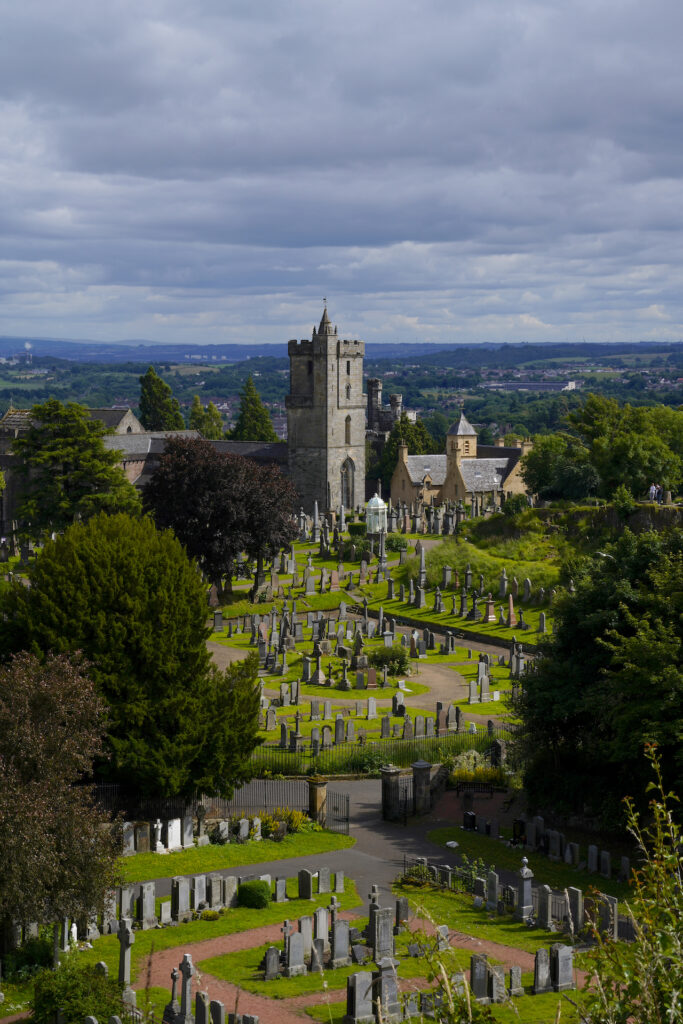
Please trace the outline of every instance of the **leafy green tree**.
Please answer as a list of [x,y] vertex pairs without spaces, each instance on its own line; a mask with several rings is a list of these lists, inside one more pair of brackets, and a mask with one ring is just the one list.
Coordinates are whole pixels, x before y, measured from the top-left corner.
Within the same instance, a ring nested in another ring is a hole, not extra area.
[[221,414],[213,402],[209,402],[206,408],[202,406],[198,395],[194,395],[189,417],[189,427],[200,432],[204,439],[217,440],[224,436],[224,429]]
[[619,485],[623,484],[636,496],[645,494],[651,482],[657,482],[668,488],[676,488],[683,478],[683,461],[680,456],[683,433],[683,411],[670,409],[667,413],[644,407],[621,406],[613,399],[591,394],[583,407],[568,415],[568,421],[588,446],[591,462],[601,481],[603,495],[610,496]]
[[418,419],[413,424],[404,412],[400,419],[394,426],[383,450],[380,462],[381,476],[383,487],[388,488],[398,459],[398,448],[400,444],[407,445],[409,454],[425,454],[439,451],[438,447],[429,433],[423,421]]
[[598,475],[590,462],[588,449],[577,439],[566,433],[557,433],[548,435],[537,435],[534,439],[533,448],[521,459],[523,479],[529,491],[543,499],[555,499],[559,498],[578,499],[597,493],[599,486]]
[[105,828],[110,819],[94,805],[90,788],[79,784],[91,772],[93,759],[101,753],[107,705],[97,696],[89,671],[64,656],[48,656],[44,661],[24,652],[0,668],[0,856],[3,866],[0,876],[0,950],[5,947],[13,922],[27,924],[32,921],[51,923],[66,917],[86,919],[103,909],[104,894],[118,882],[117,860],[121,841],[120,830]]
[[229,436],[232,440],[275,442],[279,440],[274,430],[269,412],[263,404],[253,382],[251,375],[249,375],[240,394],[240,406],[237,421]]
[[[249,754],[256,741],[259,698],[255,683],[257,667],[254,659],[222,673],[212,666],[207,648],[206,593],[196,566],[190,562],[178,539],[169,531],[158,531],[149,517],[138,520],[121,515],[93,517],[88,523],[73,526],[54,542],[49,542],[29,571],[30,587],[15,584],[2,594],[0,632],[3,652],[30,648],[37,653],[81,651],[89,659],[96,688],[108,705],[107,746],[110,759],[98,762],[98,775],[116,780],[132,790],[155,795],[189,795],[196,789],[230,794],[233,785],[249,777]],[[236,774],[226,774],[228,765]]]
[[680,528],[666,533],[647,533],[636,537],[627,531],[609,551],[575,563],[576,594],[558,599],[554,635],[545,642],[542,654],[528,670],[515,705],[524,725],[516,747],[524,765],[525,783],[532,803],[600,815],[611,824],[618,818],[625,777],[642,793],[647,783],[641,751],[645,742],[657,742],[667,776],[680,788],[683,783],[683,661],[680,624],[683,613],[683,532]]
[[588,971],[584,991],[581,1020],[595,1024],[661,1024],[680,1020],[683,1015],[683,845],[683,834],[675,818],[679,799],[674,793],[666,791],[656,748],[648,748],[645,755],[653,767],[655,778],[646,788],[654,795],[648,806],[648,823],[644,827],[633,800],[626,797],[627,828],[639,847],[639,863],[633,874],[630,897],[625,908],[633,926],[634,942],[616,943],[607,939],[594,927],[595,946],[586,956]]
[[12,442],[12,452],[20,458],[19,471],[22,475],[22,495],[18,510],[22,532],[38,540],[54,531],[60,532],[77,520],[85,520],[100,512],[124,512],[134,515],[140,511],[139,494],[126,478],[119,464],[120,453],[105,448],[102,439],[106,429],[101,422],[91,418],[87,409],[74,403],[63,404],[54,398],[33,407],[31,425],[26,433]]
[[174,398],[170,387],[156,372],[150,365],[147,372],[139,378],[140,386],[140,420],[145,429],[149,431],[160,431],[181,430],[185,428],[185,424],[178,401]]

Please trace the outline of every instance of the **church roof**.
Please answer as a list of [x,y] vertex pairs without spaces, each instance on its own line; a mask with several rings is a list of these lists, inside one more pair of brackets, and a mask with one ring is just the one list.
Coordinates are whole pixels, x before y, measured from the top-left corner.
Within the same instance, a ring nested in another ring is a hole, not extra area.
[[32,409],[15,409],[11,405],[0,421],[0,431],[4,433],[26,432],[30,427],[32,422]]
[[410,479],[413,484],[420,484],[428,474],[434,486],[441,486],[445,482],[447,469],[447,456],[443,454],[432,454],[428,455],[406,455],[406,465]]
[[455,423],[449,428],[448,433],[449,436],[458,435],[476,436],[476,431],[468,421],[464,415],[462,412],[458,424]]
[[503,484],[509,473],[509,461],[508,457],[488,458],[481,458],[462,459],[459,467],[466,490],[470,492],[488,491],[501,489]]
[[314,336],[328,336],[336,333],[336,329],[333,327],[328,315],[327,306],[325,306],[319,326],[317,330],[314,327]]

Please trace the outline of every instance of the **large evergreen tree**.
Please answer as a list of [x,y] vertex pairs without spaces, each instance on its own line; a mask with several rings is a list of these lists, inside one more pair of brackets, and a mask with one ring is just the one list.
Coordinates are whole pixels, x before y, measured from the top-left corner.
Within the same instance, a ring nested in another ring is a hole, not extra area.
[[253,382],[251,375],[249,375],[240,394],[240,406],[237,421],[229,436],[232,440],[275,442],[279,440],[274,430],[269,412],[263,404]]
[[66,917],[86,919],[103,910],[104,894],[116,884],[120,832],[107,827],[109,818],[93,805],[90,788],[77,784],[90,774],[93,760],[101,751],[107,705],[96,694],[89,672],[63,656],[41,659],[22,653],[0,669],[0,905],[0,954],[6,946],[13,924],[51,923]]
[[161,431],[180,430],[184,429],[185,425],[178,401],[174,398],[170,387],[156,372],[151,365],[145,374],[139,378],[141,387],[140,394],[140,420],[145,429],[149,431]]
[[221,414],[213,402],[209,402],[205,409],[202,405],[199,396],[195,394],[190,411],[189,424],[190,429],[199,431],[204,439],[218,440],[225,436]]
[[13,441],[12,452],[20,457],[19,470],[23,476],[22,493],[18,511],[22,532],[38,540],[54,531],[61,531],[77,520],[85,520],[99,512],[125,512],[136,515],[140,508],[139,494],[126,478],[119,464],[119,453],[105,449],[102,439],[106,429],[99,420],[91,418],[87,408],[74,403],[63,404],[54,398],[33,407],[31,425],[26,433]]
[[525,767],[525,781],[532,804],[584,813],[584,809],[611,821],[618,819],[625,778],[637,793],[644,792],[647,781],[642,752],[644,742],[657,742],[667,777],[680,788],[683,784],[683,643],[680,630],[683,613],[683,529],[667,533],[650,533],[636,537],[627,531],[609,551],[573,565],[577,594],[559,599],[554,634],[544,644],[542,656],[528,669],[516,707],[524,725],[517,745]]
[[[118,780],[130,788],[151,794],[188,795],[198,786],[209,792],[229,793],[234,782],[249,778],[249,754],[256,742],[259,695],[255,686],[256,662],[220,673],[211,664],[207,649],[206,592],[196,566],[190,562],[178,539],[169,531],[159,532],[149,518],[136,520],[120,515],[95,517],[87,523],[75,525],[54,542],[49,542],[30,570],[30,587],[14,584],[2,595],[0,637],[2,652],[30,649],[37,653],[82,651],[92,664],[91,672],[99,692],[108,705],[107,743],[112,760],[99,764],[99,774]],[[225,774],[225,765],[232,765],[233,775]]]

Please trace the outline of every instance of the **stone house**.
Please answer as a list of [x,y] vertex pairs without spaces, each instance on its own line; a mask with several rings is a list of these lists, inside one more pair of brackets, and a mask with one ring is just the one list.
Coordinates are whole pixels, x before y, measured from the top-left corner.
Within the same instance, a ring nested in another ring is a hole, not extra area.
[[474,495],[487,498],[495,504],[514,494],[527,493],[520,471],[520,458],[531,449],[531,440],[520,441],[519,446],[505,446],[501,437],[491,446],[478,444],[476,431],[462,414],[459,421],[450,427],[446,440],[445,454],[409,455],[407,445],[399,446],[397,464],[391,479],[391,499],[393,504],[402,503],[410,504],[420,501],[424,503],[465,500]]

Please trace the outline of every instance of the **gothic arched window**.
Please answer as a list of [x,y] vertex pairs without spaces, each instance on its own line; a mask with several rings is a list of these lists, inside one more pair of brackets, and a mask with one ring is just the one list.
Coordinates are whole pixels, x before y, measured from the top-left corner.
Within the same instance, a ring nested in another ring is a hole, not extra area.
[[349,384],[347,385],[346,386],[346,397],[348,401],[351,397],[351,385]]
[[350,446],[351,442],[351,416],[347,415],[345,422],[345,444]]
[[354,508],[354,485],[355,467],[352,459],[347,458],[341,466],[341,500],[345,508]]

